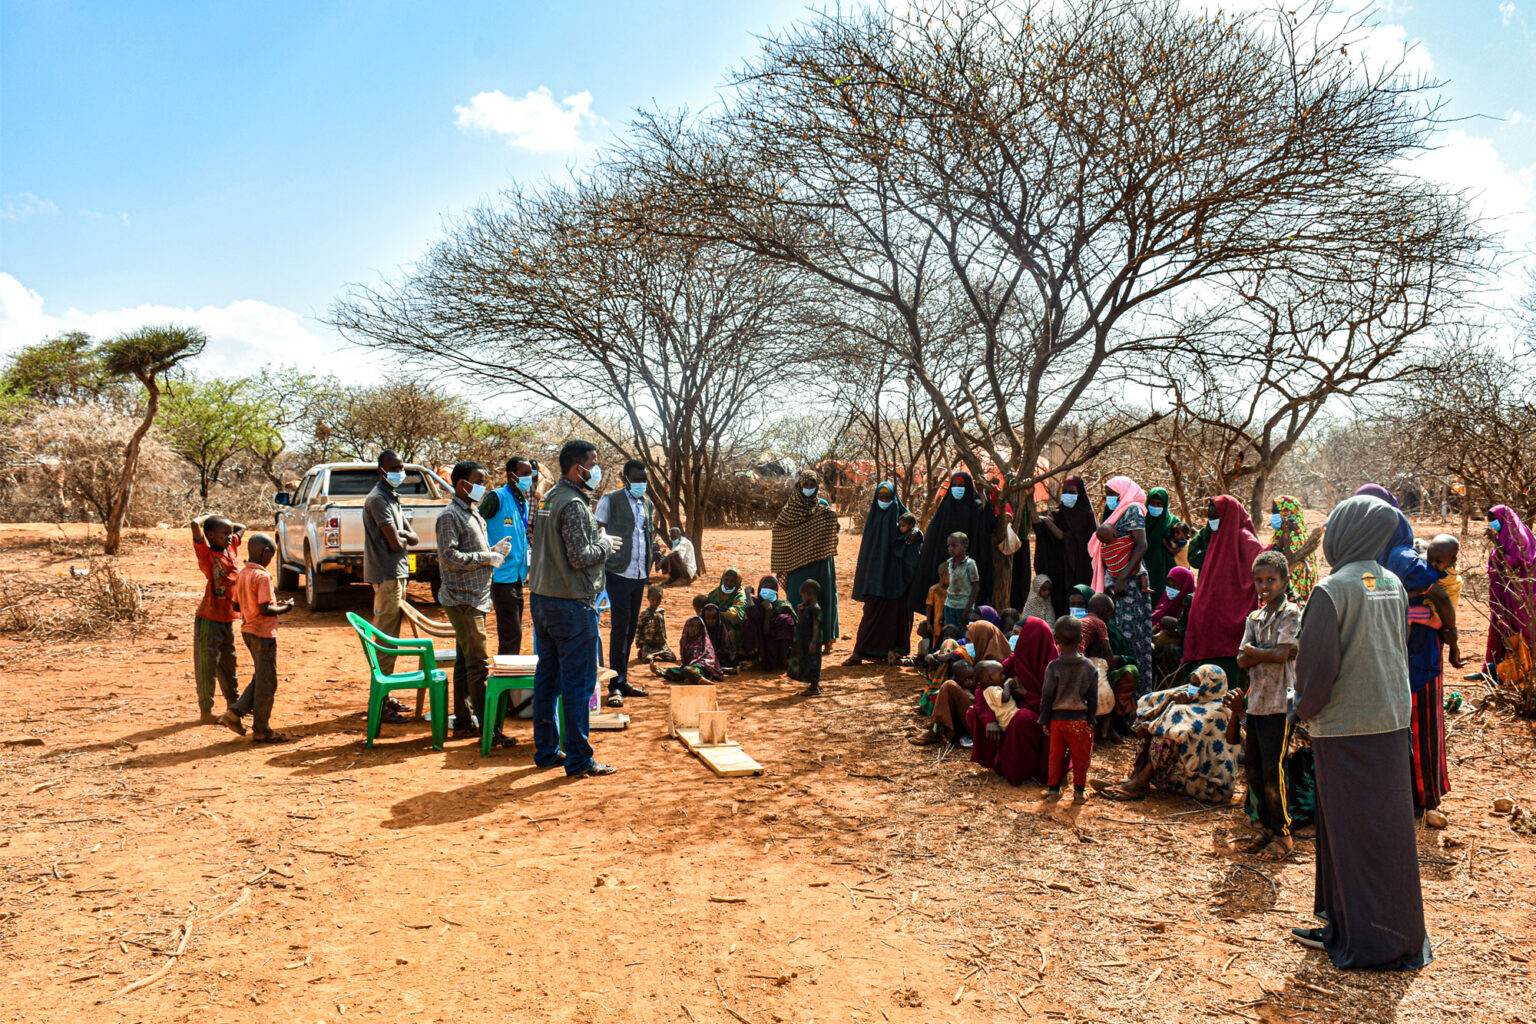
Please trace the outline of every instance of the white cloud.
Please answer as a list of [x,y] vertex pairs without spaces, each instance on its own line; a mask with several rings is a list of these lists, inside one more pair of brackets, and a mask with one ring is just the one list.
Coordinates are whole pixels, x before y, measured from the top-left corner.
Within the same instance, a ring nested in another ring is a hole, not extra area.
[[1507,249],[1525,248],[1536,240],[1533,231],[1536,224],[1536,167],[1512,168],[1506,165],[1492,139],[1470,135],[1462,129],[1452,129],[1445,134],[1436,148],[1419,155],[1408,162],[1411,169],[1427,178],[1445,183],[1454,188],[1467,190],[1475,213],[1493,229],[1504,233],[1503,246]]
[[377,366],[382,361],[375,354],[350,345],[325,328],[318,328],[293,310],[252,299],[238,300],[223,306],[181,307],[154,305],[90,312],[71,309],[59,315],[45,312],[43,295],[26,287],[12,275],[0,271],[0,355],[66,330],[81,330],[99,339],[148,324],[175,323],[198,327],[207,334],[210,343],[194,365],[202,373],[221,375],[248,374],[267,364],[293,365],[309,371],[335,373],[347,380],[355,380],[359,370]]
[[1499,2],[1498,9],[1503,25],[1509,25],[1512,20],[1518,13],[1517,5],[1513,2]]
[[602,123],[591,111],[592,95],[586,91],[568,95],[557,103],[548,87],[541,86],[518,99],[509,98],[499,90],[475,94],[466,105],[454,107],[457,127],[464,131],[475,131],[506,136],[509,147],[542,153],[579,152],[588,148],[580,133],[584,125]]
[[23,220],[36,215],[58,215],[60,211],[56,204],[51,200],[40,197],[30,192],[8,195],[0,203],[0,221],[10,222]]
[[1511,108],[1504,114],[1502,129],[1508,129],[1514,127],[1523,121],[1525,115],[1521,111]]

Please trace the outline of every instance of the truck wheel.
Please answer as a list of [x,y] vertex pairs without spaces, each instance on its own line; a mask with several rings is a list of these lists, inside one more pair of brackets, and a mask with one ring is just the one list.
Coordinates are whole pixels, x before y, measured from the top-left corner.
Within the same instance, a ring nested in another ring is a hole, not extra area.
[[300,573],[284,564],[279,563],[275,580],[276,589],[285,592],[293,592],[298,590],[300,586]]
[[329,580],[315,569],[312,557],[306,551],[305,596],[308,609],[312,612],[329,611],[334,607],[336,598],[334,581]]

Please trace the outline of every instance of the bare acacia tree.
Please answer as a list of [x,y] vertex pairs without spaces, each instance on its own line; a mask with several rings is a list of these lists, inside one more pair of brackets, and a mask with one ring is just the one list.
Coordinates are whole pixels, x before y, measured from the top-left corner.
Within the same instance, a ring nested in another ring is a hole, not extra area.
[[[763,56],[740,71],[722,108],[700,119],[658,115],[643,120],[634,148],[698,237],[724,241],[813,274],[853,301],[885,306],[903,329],[885,342],[907,363],[963,457],[977,469],[980,451],[1004,471],[1019,521],[1038,458],[1069,419],[1121,395],[1130,371],[1162,364],[1175,343],[1200,344],[1211,310],[1228,308],[1234,276],[1350,250],[1350,230],[1379,230],[1342,212],[1405,181],[1400,158],[1421,146],[1437,121],[1421,91],[1392,68],[1363,69],[1344,53],[1352,39],[1327,32],[1324,3],[1295,14],[1193,14],[1179,0],[940,3],[925,11],[819,15],[765,44]],[[962,302],[972,329],[939,347],[925,330],[933,304]],[[1011,568],[999,557],[998,589],[1006,593]]]
[[334,309],[331,320],[346,335],[472,382],[481,394],[494,388],[576,416],[612,455],[639,458],[650,471],[651,491],[668,522],[686,530],[703,558],[704,509],[734,440],[751,433],[813,368],[806,359],[802,310],[817,289],[792,268],[760,259],[733,247],[657,231],[658,210],[647,184],[621,165],[609,164],[567,187],[507,195],[501,205],[476,210],[398,284],[381,289],[355,287]]

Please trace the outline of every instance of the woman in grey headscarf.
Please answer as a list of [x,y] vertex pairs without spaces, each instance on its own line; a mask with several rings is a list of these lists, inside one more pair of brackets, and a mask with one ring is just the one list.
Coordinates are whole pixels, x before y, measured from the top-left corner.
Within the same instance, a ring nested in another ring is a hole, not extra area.
[[1414,789],[1411,774],[1411,695],[1407,654],[1407,593],[1401,581],[1375,561],[1398,526],[1398,511],[1376,497],[1357,496],[1340,503],[1329,517],[1322,547],[1333,572],[1318,584],[1307,604],[1298,644],[1296,696],[1290,722],[1303,722],[1312,740],[1317,786],[1317,846],[1314,912],[1327,927],[1292,930],[1302,944],[1325,950],[1335,967],[1407,971],[1425,966],[1433,959],[1424,920],[1414,819]]

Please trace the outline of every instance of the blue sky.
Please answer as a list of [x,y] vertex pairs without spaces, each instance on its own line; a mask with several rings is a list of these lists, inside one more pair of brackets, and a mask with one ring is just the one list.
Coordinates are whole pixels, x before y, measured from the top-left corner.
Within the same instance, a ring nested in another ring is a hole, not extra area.
[[[413,260],[435,239],[444,220],[519,180],[562,175],[641,106],[701,106],[712,101],[722,76],[756,46],[754,35],[797,18],[805,3],[762,0],[720,2],[411,3],[389,2],[143,3],[0,0],[0,351],[71,325],[106,334],[152,318],[199,322],[215,338],[206,369],[222,373],[275,360],[343,369],[350,361],[328,329],[315,322],[347,282],[373,280]],[[1536,174],[1536,1],[1437,0],[1376,5],[1370,50],[1386,53],[1415,42],[1415,65],[1447,81],[1448,114],[1465,118],[1424,163],[1425,173],[1481,191],[1516,245],[1531,245]]]

